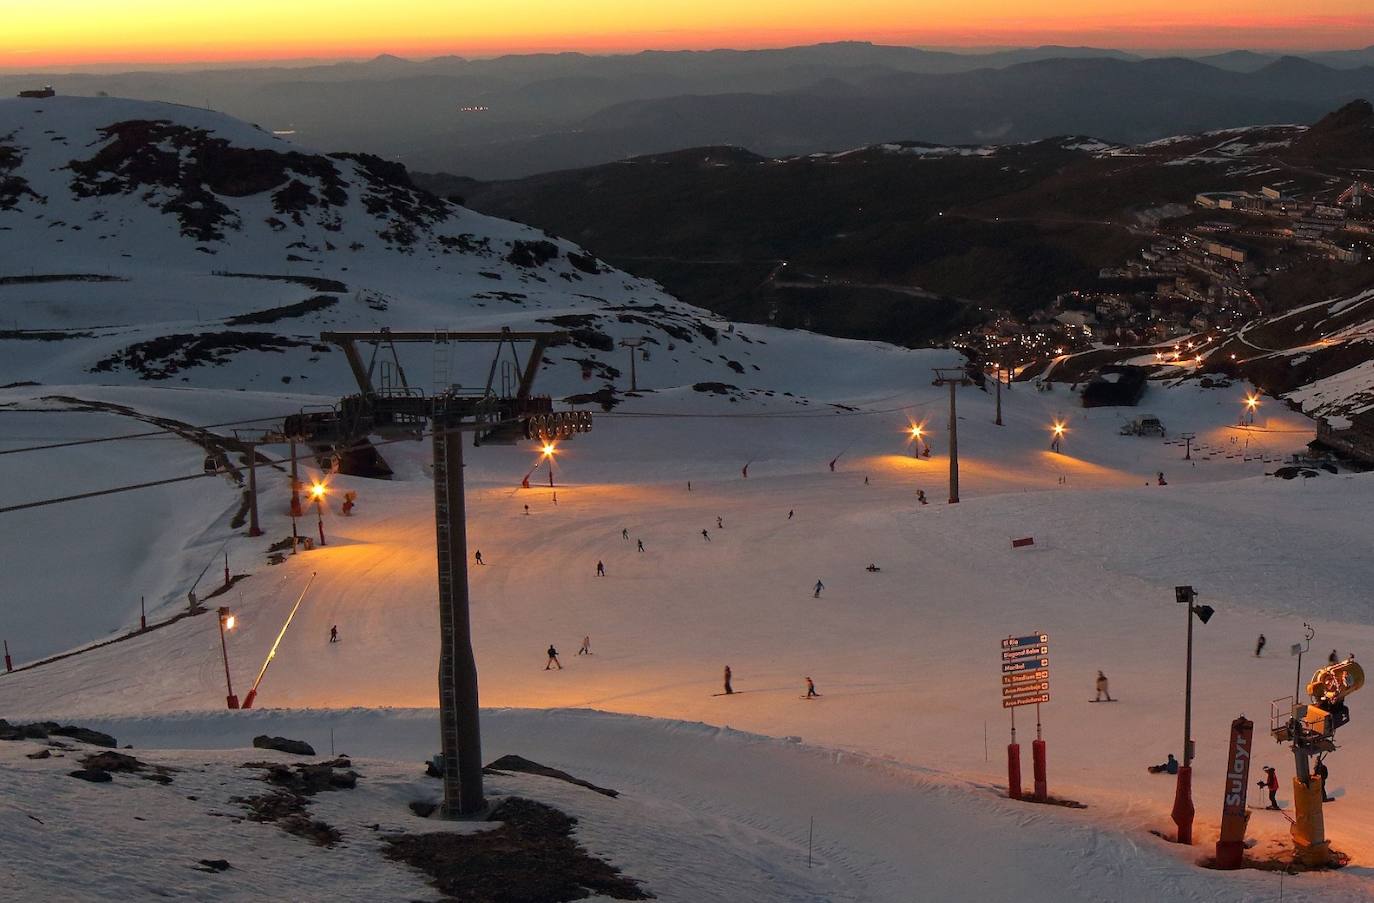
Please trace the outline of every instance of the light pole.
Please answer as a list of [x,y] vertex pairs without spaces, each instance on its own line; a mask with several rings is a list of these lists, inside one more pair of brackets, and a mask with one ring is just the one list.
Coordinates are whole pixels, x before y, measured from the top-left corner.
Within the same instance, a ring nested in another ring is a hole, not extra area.
[[913,456],[920,457],[924,454],[928,455],[929,446],[924,437],[924,424],[915,424],[910,427],[910,435],[913,441]]
[[1254,393],[1247,393],[1245,401],[1247,420],[1249,425],[1253,425],[1256,410],[1260,403],[1260,399],[1258,395]]
[[219,607],[217,611],[226,683],[227,697],[226,695],[227,708],[233,710],[239,709],[239,701],[232,689],[232,684],[227,655],[226,631],[232,631],[236,625],[236,618],[227,607]]
[[1061,447],[1066,428],[1065,424],[1060,420],[1056,419],[1052,426],[1052,438],[1050,446],[1051,451],[1058,453],[1062,453]]
[[1190,586],[1175,586],[1176,602],[1187,606],[1187,627],[1183,763],[1178,772],[1175,799],[1171,815],[1178,828],[1178,843],[1191,844],[1194,809],[1191,794],[1191,763],[1194,751],[1191,736],[1191,700],[1192,678],[1193,616],[1206,625],[1214,613],[1214,609],[1205,605],[1195,605],[1196,591]]
[[317,520],[318,532],[321,546],[326,546],[326,541],[323,527],[322,514],[322,509],[323,499],[326,493],[326,487],[323,483],[315,482],[311,488],[311,496],[316,503],[317,511]]
[[549,487],[554,488],[554,457],[557,451],[555,444],[551,442],[545,442],[542,448],[542,453],[548,464]]

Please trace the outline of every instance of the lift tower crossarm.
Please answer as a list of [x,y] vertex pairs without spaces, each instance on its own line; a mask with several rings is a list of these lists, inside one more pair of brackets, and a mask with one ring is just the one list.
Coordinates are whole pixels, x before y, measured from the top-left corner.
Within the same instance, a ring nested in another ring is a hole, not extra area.
[[[363,395],[376,394],[367,369],[357,349],[357,342],[381,342],[430,343],[435,341],[435,333],[431,331],[398,331],[383,330],[375,332],[321,332],[321,340],[339,346],[343,351]],[[527,341],[535,343],[521,380],[517,398],[527,397],[543,353],[551,343],[568,337],[565,331],[517,331],[503,329],[498,332],[448,332],[444,336],[448,342],[482,343],[520,342]]]

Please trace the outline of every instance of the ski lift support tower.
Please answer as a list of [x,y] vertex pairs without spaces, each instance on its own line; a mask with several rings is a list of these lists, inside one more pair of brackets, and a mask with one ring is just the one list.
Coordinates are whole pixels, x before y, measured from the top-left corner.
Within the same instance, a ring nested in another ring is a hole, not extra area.
[[[566,333],[555,331],[517,332],[505,328],[498,332],[323,332],[321,339],[341,347],[362,392],[341,400],[340,408],[352,436],[397,433],[419,437],[427,420],[432,435],[440,626],[439,701],[444,794],[442,813],[445,817],[470,816],[484,811],[477,675],[470,631],[462,433],[473,432],[475,446],[488,442],[514,443],[521,438],[549,440],[571,437],[591,429],[591,413],[584,411],[553,411],[551,398],[531,395],[532,384],[547,347],[566,338]],[[485,388],[466,392],[451,384],[431,396],[406,385],[397,360],[402,385],[378,389],[372,385],[372,366],[364,366],[356,345],[371,342],[376,348],[398,342],[494,343],[498,345]],[[524,342],[534,343],[513,396],[495,393],[492,386],[504,346]]]

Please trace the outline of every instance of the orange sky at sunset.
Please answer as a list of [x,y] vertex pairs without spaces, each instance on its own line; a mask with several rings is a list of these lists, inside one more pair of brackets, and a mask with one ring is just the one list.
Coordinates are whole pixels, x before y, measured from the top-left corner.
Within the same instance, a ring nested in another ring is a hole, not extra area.
[[893,44],[978,46],[1059,43],[1142,49],[1172,48],[1341,49],[1374,44],[1374,11],[1369,0],[1315,0],[1302,4],[1272,0],[1120,0],[1107,8],[1100,0],[1061,0],[1053,4],[1029,0],[811,0],[699,0],[689,3],[648,3],[643,0],[531,0],[478,3],[467,0],[410,0],[402,4],[360,0],[240,0],[224,3],[169,0],[48,0],[7,4],[0,32],[0,68],[98,64],[367,57],[384,52],[417,57],[454,53],[471,56],[542,50],[618,52],[655,48],[763,47],[837,40],[868,40]]

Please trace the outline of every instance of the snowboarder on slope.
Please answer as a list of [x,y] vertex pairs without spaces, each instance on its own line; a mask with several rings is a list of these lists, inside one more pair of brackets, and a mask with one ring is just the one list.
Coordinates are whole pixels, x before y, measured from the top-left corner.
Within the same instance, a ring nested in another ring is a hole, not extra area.
[[711,542],[711,540],[708,532],[706,529],[702,529],[701,534],[706,542]]
[[638,552],[644,552],[645,548],[642,539],[637,539],[637,548]]
[[577,655],[591,655],[590,646],[590,639],[589,635],[585,635],[581,645],[578,651]]
[[1262,634],[1260,634],[1257,640],[1254,654],[1257,657],[1261,656],[1263,650],[1267,642],[1266,637]]
[[813,598],[819,598],[820,594],[825,588],[822,582],[818,579],[815,585]]
[[545,670],[549,669],[556,666],[558,670],[562,670],[561,663],[558,658],[558,653],[555,647],[551,644],[547,649],[548,661]]
[[723,520],[721,516],[717,516],[716,520],[717,522],[718,529],[723,529]]
[[807,689],[806,698],[818,697],[820,694],[817,693],[813,680],[808,675],[805,679]]
[[628,532],[628,528],[622,528],[622,537],[625,541],[629,539]]
[[483,560],[482,554],[479,550],[475,550],[475,561],[477,565],[481,566],[485,566],[485,562]]
[[866,567],[866,571],[874,573],[879,572],[882,570],[874,563],[869,563],[871,564]]
[[333,625],[330,629],[329,643],[337,643],[339,640],[337,625]]
[[1106,695],[1106,701],[1114,701],[1109,692],[1109,682],[1103,671],[1099,670],[1097,673],[1096,684],[1096,699],[1093,701],[1102,701],[1102,697]]
[[1337,650],[1333,649],[1328,657],[1328,663],[1333,665],[1338,663],[1339,659],[1338,655]]
[[1157,472],[1157,486],[1164,486],[1168,485],[1165,479],[1162,471]]
[[604,577],[606,574],[603,562],[599,559],[596,566],[596,575],[599,577]]
[[1279,782],[1274,768],[1266,765],[1263,770],[1266,774],[1266,779],[1257,782],[1257,786],[1267,789],[1269,797],[1269,804],[1268,809],[1279,810],[1280,808],[1276,799],[1276,794],[1279,788]]
[[794,513],[794,509],[789,509],[787,520],[788,518],[789,522],[792,518],[793,520]]
[[1155,774],[1162,773],[1177,774],[1179,766],[1179,764],[1173,754],[1169,753],[1167,757],[1166,762],[1158,765],[1149,766],[1148,771]]
[[917,492],[917,500],[919,504],[924,505],[928,504],[928,501],[924,492],[924,490],[918,489]]
[[525,503],[524,508],[524,513],[526,517],[530,514],[529,505]]
[[727,664],[724,669],[724,694],[728,695],[732,695],[734,691],[733,691],[731,683],[732,677],[732,671],[729,665]]

